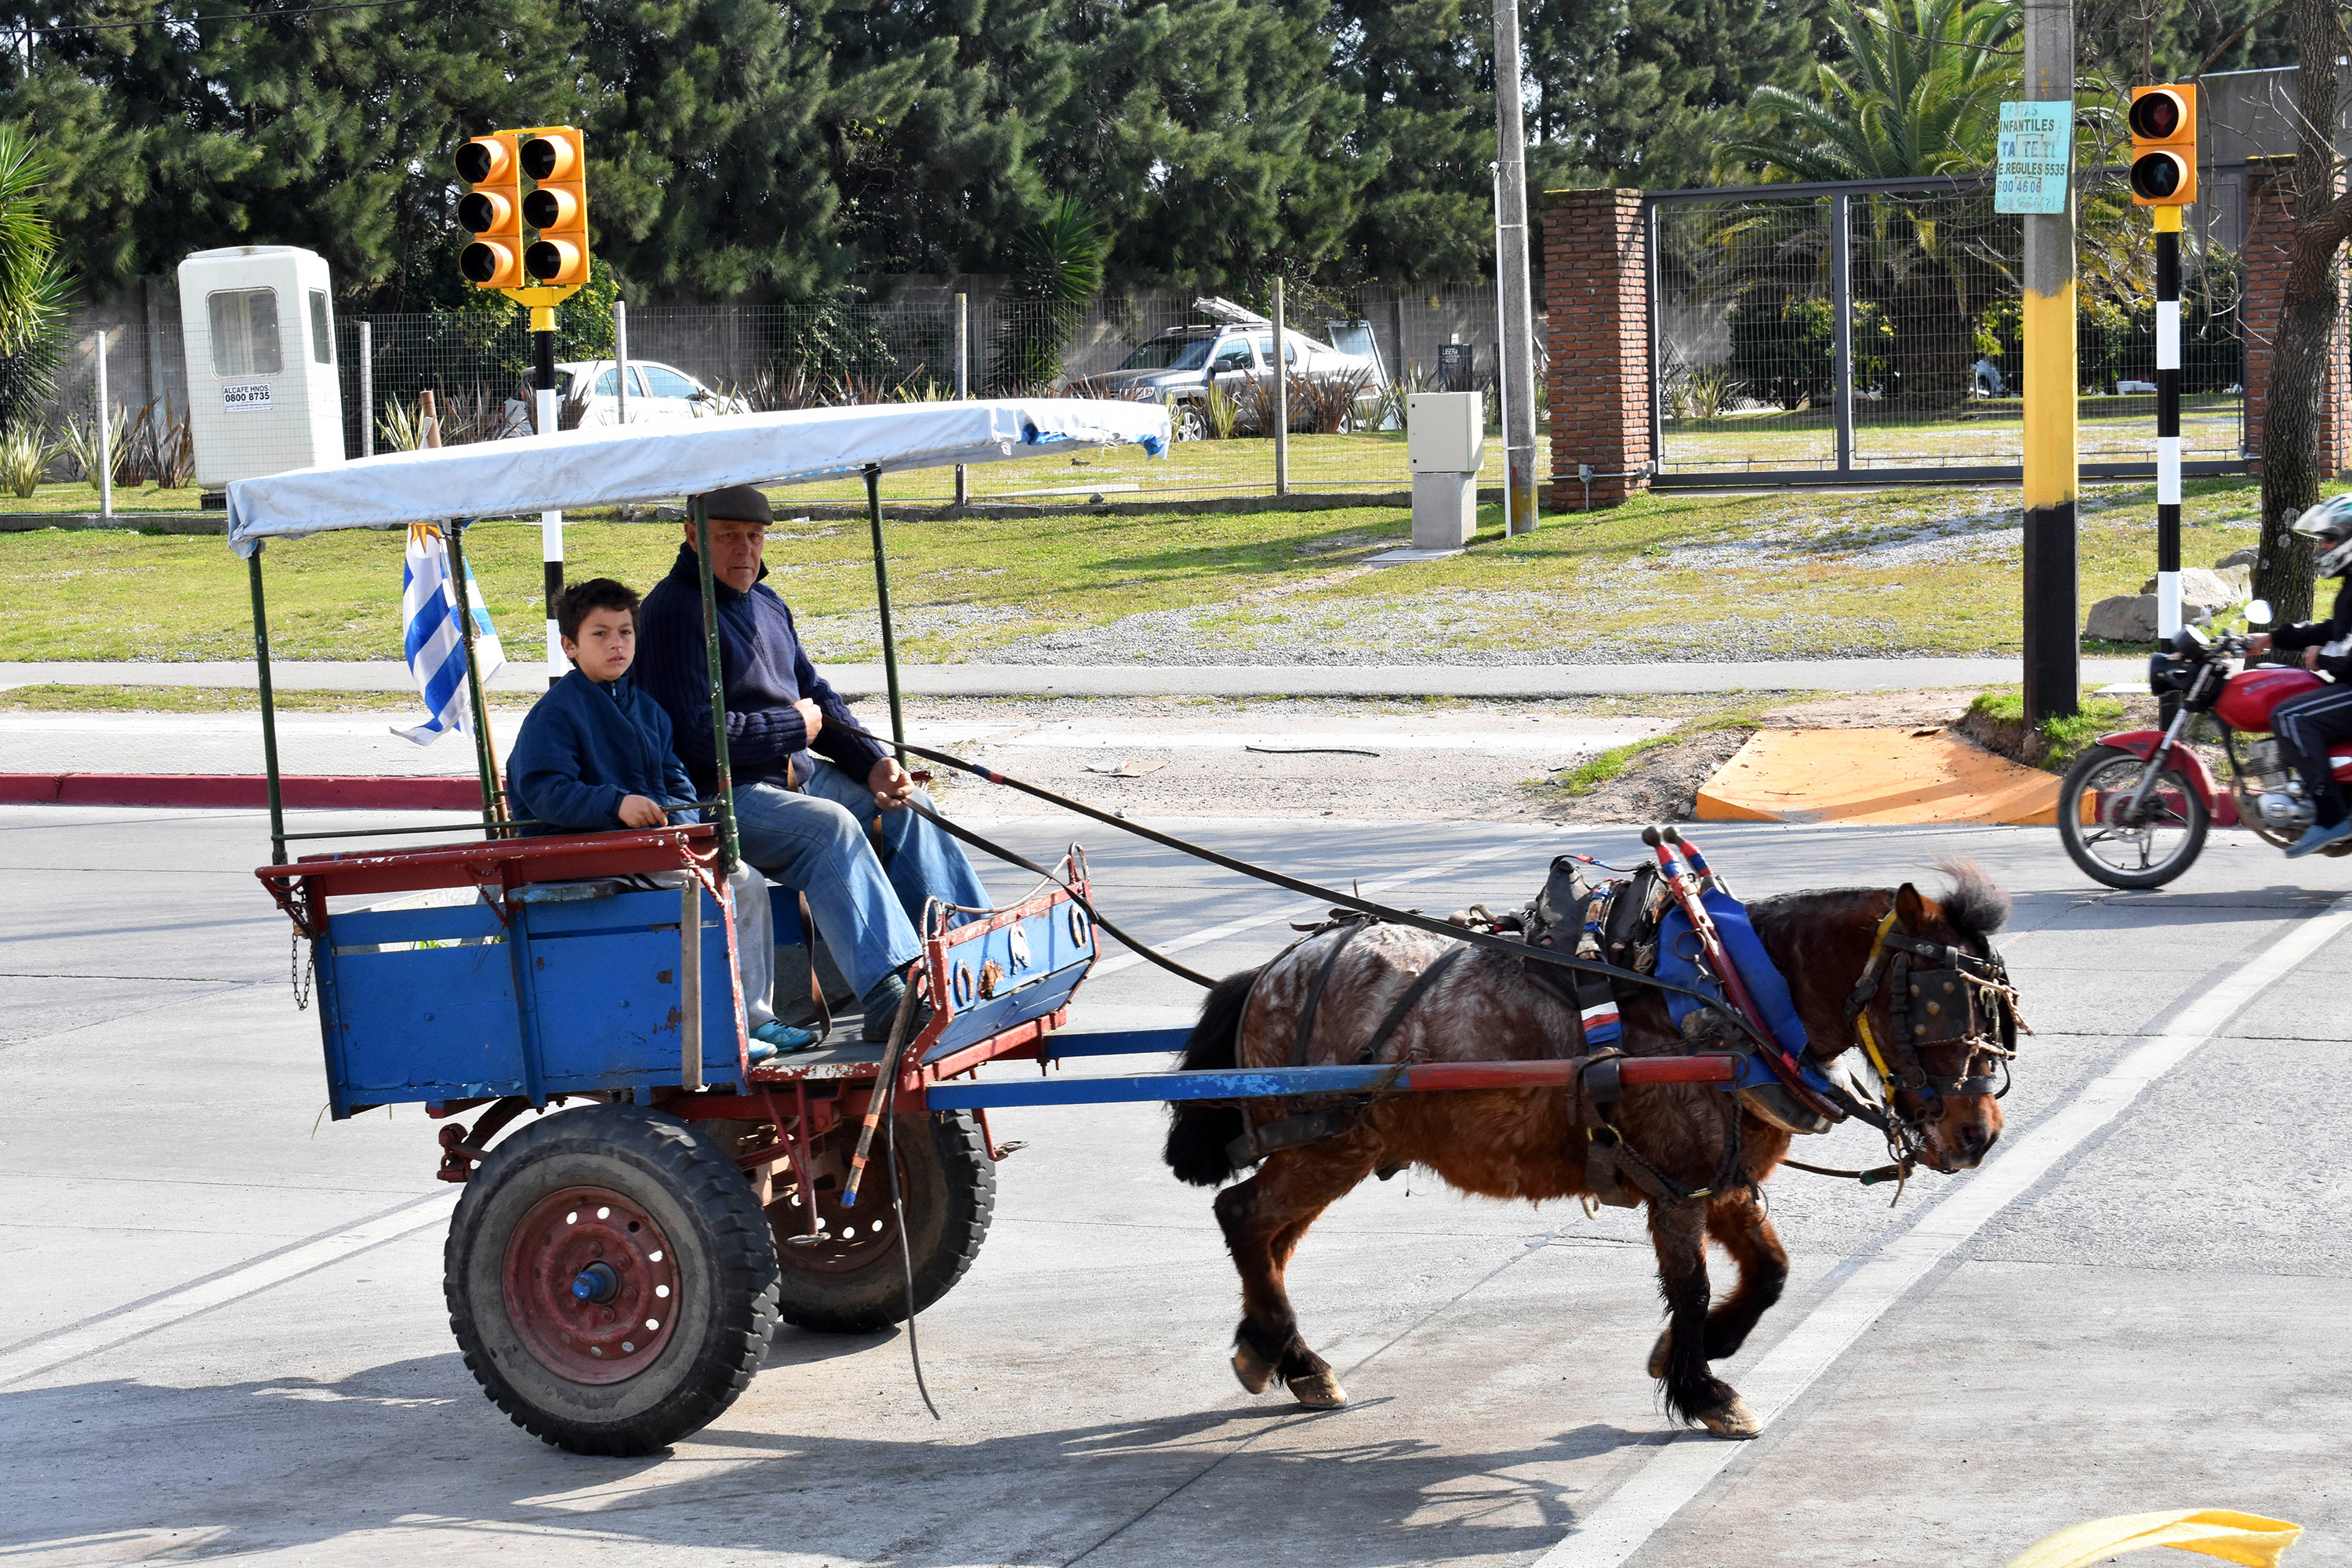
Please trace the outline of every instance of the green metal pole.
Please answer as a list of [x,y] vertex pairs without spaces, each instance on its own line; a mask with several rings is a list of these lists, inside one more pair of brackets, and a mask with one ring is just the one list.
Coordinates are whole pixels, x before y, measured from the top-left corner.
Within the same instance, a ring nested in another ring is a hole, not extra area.
[[257,542],[248,560],[249,590],[256,651],[272,844],[273,864],[286,864],[286,843],[268,641],[261,566],[261,546]]
[[899,678],[895,648],[895,640],[878,490],[879,468],[871,467],[865,470],[886,676],[892,734],[898,760],[903,763],[905,737]]
[[502,816],[495,752],[488,725],[486,699],[479,675],[476,644],[476,630],[463,552],[462,537],[468,520],[454,519],[447,531],[451,571],[469,690],[471,726],[474,731],[484,816],[495,820]]
[[706,502],[698,495],[690,500],[696,542],[705,643],[706,668],[711,701],[720,872],[722,878],[732,874],[738,863],[738,842],[729,750],[723,671],[711,563],[709,518]]

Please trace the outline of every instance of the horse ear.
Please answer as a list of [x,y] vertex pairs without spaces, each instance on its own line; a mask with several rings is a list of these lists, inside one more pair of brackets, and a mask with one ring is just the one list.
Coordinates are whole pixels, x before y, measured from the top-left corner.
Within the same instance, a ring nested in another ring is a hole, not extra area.
[[1895,893],[1895,910],[1899,924],[1907,933],[1923,934],[1937,917],[1935,908],[1910,882],[1905,882]]

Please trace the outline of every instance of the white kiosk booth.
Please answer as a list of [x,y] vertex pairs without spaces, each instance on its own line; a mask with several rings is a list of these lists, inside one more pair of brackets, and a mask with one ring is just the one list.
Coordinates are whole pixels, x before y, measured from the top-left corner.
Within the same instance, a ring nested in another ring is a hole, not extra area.
[[322,258],[305,249],[282,245],[224,247],[194,254],[181,263],[178,273],[197,484],[214,490],[236,480],[343,460],[344,451],[329,268]]

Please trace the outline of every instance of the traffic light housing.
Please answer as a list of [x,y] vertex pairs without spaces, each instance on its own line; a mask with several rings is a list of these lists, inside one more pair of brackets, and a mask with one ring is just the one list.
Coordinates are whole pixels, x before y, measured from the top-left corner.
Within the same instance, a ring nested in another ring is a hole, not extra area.
[[502,132],[471,139],[459,147],[455,159],[457,174],[470,187],[458,205],[459,222],[476,237],[461,252],[460,271],[475,287],[490,290],[525,285],[521,176],[514,133]]
[[2197,88],[2192,84],[2163,84],[2133,88],[2127,120],[2133,141],[2129,182],[2134,205],[2156,207],[2180,206],[2194,203],[2197,188]]
[[537,236],[523,252],[523,269],[535,285],[576,288],[588,281],[590,266],[583,136],[578,129],[556,126],[525,133],[519,146],[517,161],[522,172],[534,181],[534,188],[521,199],[521,216]]

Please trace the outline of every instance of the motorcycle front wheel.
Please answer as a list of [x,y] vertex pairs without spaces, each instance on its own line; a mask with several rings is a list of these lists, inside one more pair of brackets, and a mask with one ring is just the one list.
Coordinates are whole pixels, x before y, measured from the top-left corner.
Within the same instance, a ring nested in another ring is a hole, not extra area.
[[2056,817],[2061,837],[2070,858],[2090,878],[2114,889],[2142,889],[2163,886],[2183,873],[2201,853],[2209,827],[2209,813],[2201,795],[2185,776],[2169,767],[2161,771],[2137,815],[2129,807],[2147,764],[2143,758],[2124,749],[2103,745],[2091,748],[2071,767],[2062,785]]

